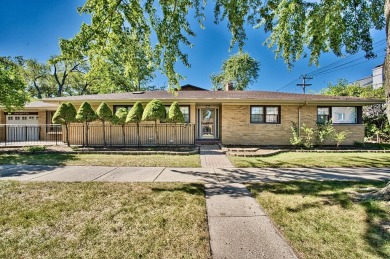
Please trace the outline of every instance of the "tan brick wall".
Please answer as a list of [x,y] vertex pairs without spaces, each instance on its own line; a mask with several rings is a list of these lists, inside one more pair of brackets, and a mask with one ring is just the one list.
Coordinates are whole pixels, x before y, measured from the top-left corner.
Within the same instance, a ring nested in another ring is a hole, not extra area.
[[[291,121],[298,123],[298,105],[287,105],[281,106],[281,124],[258,124],[250,123],[250,105],[222,105],[222,116],[221,120],[222,130],[222,144],[243,145],[291,145],[289,140],[292,136],[291,127]],[[350,145],[357,141],[362,142],[364,139],[364,125],[335,125],[336,131],[347,130],[351,132],[344,143],[344,145]],[[305,124],[309,127],[315,127],[317,108],[316,106],[305,106],[301,108],[300,118],[301,116],[301,125]]]

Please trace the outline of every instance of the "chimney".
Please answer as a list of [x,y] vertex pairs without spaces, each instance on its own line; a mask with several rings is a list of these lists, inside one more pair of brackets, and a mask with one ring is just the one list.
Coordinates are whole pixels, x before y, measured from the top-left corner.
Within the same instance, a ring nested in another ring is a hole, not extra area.
[[229,83],[226,83],[225,87],[225,91],[233,91],[234,90],[233,87],[233,83],[231,82],[227,82]]

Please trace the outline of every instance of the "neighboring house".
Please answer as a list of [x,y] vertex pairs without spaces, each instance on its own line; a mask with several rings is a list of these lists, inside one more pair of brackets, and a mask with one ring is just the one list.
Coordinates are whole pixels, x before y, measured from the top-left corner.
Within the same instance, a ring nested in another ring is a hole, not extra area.
[[357,84],[363,87],[370,85],[372,85],[374,89],[377,89],[383,86],[384,78],[383,68],[383,64],[381,65],[379,65],[372,69],[372,75],[368,77],[360,79],[352,83],[353,84]]
[[[184,115],[186,122],[195,125],[194,138],[199,141],[206,140],[220,141],[224,144],[241,145],[291,145],[289,140],[292,136],[291,129],[292,121],[300,126],[304,124],[314,128],[316,123],[332,119],[335,130],[348,130],[350,133],[345,144],[350,145],[357,141],[364,142],[364,126],[362,122],[362,106],[385,102],[381,100],[350,97],[344,97],[289,93],[258,91],[210,91],[197,89],[193,90],[179,91],[175,94],[164,91],[154,91],[104,94],[50,98],[45,99],[40,102],[31,104],[26,107],[25,111],[38,113],[39,124],[50,124],[53,113],[62,102],[71,102],[78,108],[85,101],[89,101],[95,110],[104,100],[114,111],[122,107],[130,109],[136,101],[140,101],[145,105],[152,99],[160,99],[168,108],[174,100],[178,102]],[[8,124],[10,115],[1,112],[0,124]],[[0,131],[0,140],[5,136]],[[41,137],[46,134],[46,132],[42,132]]]

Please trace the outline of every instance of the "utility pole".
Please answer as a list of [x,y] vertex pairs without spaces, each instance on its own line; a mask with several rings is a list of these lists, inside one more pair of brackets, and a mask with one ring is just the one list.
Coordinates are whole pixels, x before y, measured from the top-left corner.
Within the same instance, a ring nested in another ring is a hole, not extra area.
[[306,74],[303,75],[299,78],[303,80],[303,83],[301,84],[297,84],[297,86],[301,86],[303,90],[304,95],[305,93],[305,91],[307,86],[311,86],[313,84],[307,84],[306,81],[307,80],[313,79],[313,77],[306,76],[308,75]]

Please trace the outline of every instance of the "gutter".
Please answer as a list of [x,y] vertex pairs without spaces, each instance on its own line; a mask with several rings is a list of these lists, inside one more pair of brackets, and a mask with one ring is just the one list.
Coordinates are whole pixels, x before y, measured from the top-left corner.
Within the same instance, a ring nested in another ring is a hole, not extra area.
[[308,101],[305,101],[303,105],[299,105],[298,108],[298,136],[301,136],[301,108],[308,105]]

